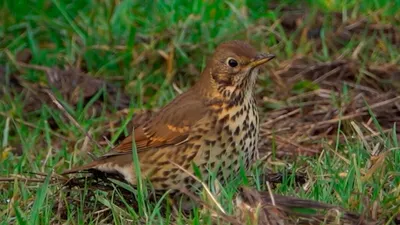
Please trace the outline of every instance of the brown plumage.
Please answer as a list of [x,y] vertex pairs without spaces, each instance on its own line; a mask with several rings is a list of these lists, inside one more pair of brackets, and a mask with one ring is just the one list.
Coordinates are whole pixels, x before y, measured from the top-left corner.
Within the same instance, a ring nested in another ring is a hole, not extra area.
[[[216,173],[220,179],[228,176],[238,171],[241,154],[247,167],[256,156],[259,126],[258,114],[253,96],[253,91],[259,66],[267,62],[275,56],[271,55],[259,54],[254,48],[242,41],[229,41],[219,45],[196,84],[186,92],[178,96],[150,119],[139,126],[135,127],[134,136],[140,164],[141,174],[151,182],[155,190],[179,189],[185,187],[190,189],[195,182],[189,175],[175,166],[171,161],[193,173],[192,164],[196,164],[205,176],[211,171]],[[128,182],[135,186],[137,180],[132,161],[132,139],[130,135],[108,153],[89,164],[66,171],[62,174],[67,174],[92,169],[108,173],[119,173]]]

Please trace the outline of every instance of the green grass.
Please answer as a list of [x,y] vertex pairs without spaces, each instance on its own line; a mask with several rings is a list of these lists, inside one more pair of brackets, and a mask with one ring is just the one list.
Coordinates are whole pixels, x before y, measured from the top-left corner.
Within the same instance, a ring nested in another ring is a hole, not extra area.
[[[299,55],[308,55],[319,61],[328,61],[341,56],[349,59],[362,41],[363,45],[359,53],[359,60],[363,65],[369,62],[400,64],[400,49],[392,44],[389,37],[376,33],[372,35],[363,32],[360,39],[354,38],[335,51],[329,48],[327,33],[333,29],[331,21],[333,12],[343,12],[343,19],[354,20],[360,17],[400,27],[400,1],[318,1],[308,7],[312,10],[305,20],[305,26],[313,22],[317,11],[325,13],[321,35],[321,48],[317,48],[313,41],[298,40],[299,30],[287,34],[281,24],[275,22],[281,17],[280,8],[295,5],[290,1],[281,1],[277,9],[271,11],[264,1],[180,1],[144,1],[136,3],[131,1],[81,1],[19,1],[5,0],[0,3],[0,65],[5,67],[7,76],[18,71],[21,79],[34,83],[47,83],[44,72],[30,69],[18,70],[15,60],[17,53],[28,48],[32,53],[31,63],[50,67],[79,66],[94,76],[113,82],[131,96],[131,108],[138,109],[158,108],[167,103],[178,94],[168,82],[166,61],[157,51],[169,53],[174,48],[175,56],[169,75],[180,89],[185,90],[197,79],[197,74],[190,72],[192,66],[200,71],[205,67],[206,59],[218,43],[230,39],[247,39],[261,51],[277,54],[277,59],[269,65],[272,69],[277,68],[279,63]],[[276,193],[307,198],[334,204],[370,216],[375,205],[388,224],[392,224],[391,220],[400,213],[400,148],[395,129],[390,133],[383,133],[365,143],[354,127],[354,137],[350,137],[339,130],[336,138],[344,137],[345,143],[321,141],[325,143],[323,152],[315,157],[299,157],[288,162],[292,171],[303,170],[310,179],[306,188],[295,186],[293,176],[284,177],[283,182],[274,189]],[[48,174],[59,172],[89,158],[80,153],[86,136],[58,110],[45,105],[32,112],[26,113],[24,109],[24,92],[0,94],[0,128],[1,132],[0,177],[7,177],[16,174],[28,175],[33,172]],[[12,183],[0,183],[0,224],[47,224],[59,221],[55,216],[56,200],[67,198],[58,185],[53,184],[47,180],[43,183],[33,183],[16,180]],[[146,224],[168,224],[171,218],[161,216],[160,203],[148,203],[142,194],[123,184],[115,183],[114,186],[122,186],[139,196],[139,211],[133,208],[128,199],[124,200],[119,190],[111,193],[98,190],[90,203],[91,207],[99,206],[108,208],[116,225],[139,219]],[[116,109],[106,105],[101,116],[94,116],[88,113],[88,106],[81,101],[74,107],[68,105],[67,109],[84,129],[93,133],[96,139],[101,139],[100,127]],[[101,224],[101,217],[82,202],[77,205],[67,204],[65,211],[68,224]],[[232,213],[234,208],[231,202],[239,182],[235,181],[227,185],[219,198],[228,213]],[[211,216],[196,208],[189,219],[178,218],[178,224],[208,224]],[[257,91],[260,95],[274,83],[267,76],[262,76]],[[372,157],[370,151],[379,143],[383,153],[376,159]],[[262,190],[266,188],[257,175],[253,175],[254,180],[249,182]],[[267,166],[274,171],[285,171],[287,166],[275,164]],[[8,149],[18,146],[22,149],[22,155],[18,156]],[[306,82],[297,84],[300,89],[315,88]],[[114,204],[115,199],[123,199],[125,208]],[[380,163],[375,172],[370,167],[372,161]],[[59,126],[58,130],[51,130],[50,119]],[[98,94],[90,100],[89,105],[98,98],[104,98],[103,94]],[[379,121],[371,114],[375,125],[379,128]],[[100,150],[95,147],[94,154],[101,155]],[[81,192],[80,199],[85,199],[86,192]],[[253,174],[263,173],[259,167]],[[117,133],[123,133],[125,124]],[[268,112],[267,106],[259,111]]]

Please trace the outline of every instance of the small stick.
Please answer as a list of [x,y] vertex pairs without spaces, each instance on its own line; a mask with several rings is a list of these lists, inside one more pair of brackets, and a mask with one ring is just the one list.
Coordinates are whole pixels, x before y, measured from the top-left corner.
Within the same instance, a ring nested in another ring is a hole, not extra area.
[[307,152],[315,153],[319,153],[321,151],[319,151],[305,147],[302,146],[298,144],[284,138],[279,136],[275,136],[277,140],[286,144],[289,144],[294,146]]
[[268,181],[266,181],[267,188],[270,196],[272,205],[275,206],[276,206],[276,204],[274,196],[272,192],[272,189]]
[[[55,97],[50,91],[46,89],[44,92],[49,95],[49,96],[53,102],[64,114],[79,130],[83,133],[100,149],[102,149],[101,145],[93,139],[93,137],[88,133],[90,132],[85,131],[75,119],[68,113],[64,107]],[[94,160],[98,158],[91,153],[92,152],[87,152],[87,154]]]
[[[37,129],[43,130],[44,129],[37,126],[36,125],[29,122],[23,121],[22,119],[16,118],[11,118],[17,122],[25,125],[32,128]],[[71,141],[72,141],[72,139],[64,136],[52,130],[49,130],[50,133],[55,136],[64,140]],[[0,116],[9,117],[11,117],[10,116],[3,112],[0,112]]]
[[285,114],[279,116],[271,120],[267,121],[261,125],[266,126],[272,124],[280,120],[284,119],[293,115],[299,112],[300,112],[300,108],[299,108],[297,109],[296,109],[292,111]]

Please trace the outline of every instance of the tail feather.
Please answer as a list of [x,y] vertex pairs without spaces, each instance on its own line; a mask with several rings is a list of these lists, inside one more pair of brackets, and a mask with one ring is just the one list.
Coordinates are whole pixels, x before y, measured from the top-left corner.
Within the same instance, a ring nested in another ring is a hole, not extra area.
[[99,161],[94,161],[92,162],[82,166],[78,166],[68,170],[62,172],[61,175],[66,175],[76,173],[78,173],[89,170],[90,169],[94,169],[98,164],[99,166]]

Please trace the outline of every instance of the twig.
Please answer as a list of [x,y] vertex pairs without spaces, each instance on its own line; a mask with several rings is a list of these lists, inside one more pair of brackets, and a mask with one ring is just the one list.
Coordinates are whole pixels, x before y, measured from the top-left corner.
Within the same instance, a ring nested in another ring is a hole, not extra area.
[[44,182],[44,179],[34,178],[17,177],[0,177],[0,182],[14,182],[16,180],[28,182],[38,182],[36,183]]
[[[68,113],[64,107],[55,97],[49,90],[45,89],[44,92],[49,95],[49,96],[53,102],[64,114],[74,125],[92,141],[99,149],[102,149],[101,145],[96,141],[93,138],[89,133],[90,132],[85,131],[75,119]],[[97,158],[91,152],[87,152],[88,155],[94,160]]]
[[[21,119],[17,118],[13,118],[9,115],[3,112],[0,112],[0,115],[5,117],[9,117],[16,121],[17,122],[25,125],[32,128],[37,129],[44,130],[44,129],[39,127],[34,124],[24,121]],[[72,141],[72,139],[67,137],[63,136],[60,134],[50,129],[51,130],[48,130],[51,134],[55,136],[64,140],[71,141]]]
[[306,124],[302,126],[298,127],[301,128],[306,128],[312,126],[317,126],[329,124],[336,123],[340,121],[352,119],[361,116],[369,114],[365,112],[361,113],[356,113],[344,116],[341,117],[328,120],[319,122],[315,124]]
[[336,67],[341,66],[347,63],[346,61],[342,60],[337,60],[339,61],[335,61],[324,63],[320,63],[316,65],[308,67],[307,69],[303,70],[296,74],[288,80],[291,84],[292,83],[296,81],[302,77],[302,76],[306,74],[314,71],[320,69],[320,68],[329,66],[332,67]]
[[299,112],[300,112],[300,108],[296,109],[292,111],[285,114],[279,116],[275,118],[264,123],[263,126],[266,126],[274,123],[280,120],[284,119],[293,115]]
[[289,144],[294,146],[305,151],[315,153],[319,153],[320,151],[312,149],[305,147],[302,146],[298,144],[284,138],[279,136],[275,136],[277,140],[286,144]]
[[271,202],[273,206],[276,206],[276,204],[274,196],[272,192],[272,189],[268,181],[266,181],[267,188],[270,196]]
[[380,102],[376,103],[372,105],[363,107],[356,110],[355,112],[357,112],[364,111],[369,109],[373,109],[384,106],[385,105],[395,102],[398,100],[400,100],[400,96],[395,96],[397,97]]
[[372,88],[358,84],[356,84],[352,82],[344,81],[343,83],[347,85],[356,89],[363,90],[371,93],[377,95],[381,93]]
[[317,95],[321,96],[322,95],[330,96],[335,93],[334,92],[330,90],[324,89],[321,89],[323,88],[312,91],[303,93],[290,97],[285,100],[288,102],[292,102],[296,100],[313,96]]
[[270,136],[270,135],[279,133],[285,131],[291,130],[293,128],[289,127],[284,127],[279,129],[273,130],[264,128],[260,128],[260,130],[264,132],[264,133],[261,134],[265,136]]
[[318,83],[323,80],[324,80],[330,76],[336,73],[343,68],[340,66],[337,67],[333,69],[328,72],[327,72],[313,81],[313,83]]

